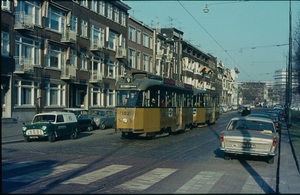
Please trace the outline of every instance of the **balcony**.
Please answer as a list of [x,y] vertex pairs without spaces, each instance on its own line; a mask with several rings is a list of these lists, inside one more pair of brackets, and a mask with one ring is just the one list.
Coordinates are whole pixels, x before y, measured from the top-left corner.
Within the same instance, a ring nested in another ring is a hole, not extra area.
[[33,73],[34,67],[33,63],[33,59],[29,58],[21,57],[15,57],[15,69],[14,73],[16,74],[20,74]]
[[60,78],[63,80],[67,80],[74,79],[76,78],[76,67],[68,65],[63,69],[62,70]]
[[61,42],[66,43],[76,43],[77,37],[76,33],[75,31],[67,30],[63,33],[61,40]]
[[126,49],[122,48],[117,48],[116,53],[116,58],[126,59]]
[[17,30],[28,30],[32,31],[34,29],[33,16],[34,15],[29,14],[25,14],[25,12],[23,11],[21,12],[16,12],[15,15],[15,20],[14,29]]
[[99,72],[99,70],[93,70],[89,73],[91,73],[90,78],[90,83],[100,83],[98,82],[102,81],[102,73]]
[[90,49],[92,51],[102,51],[104,47],[104,43],[99,40],[91,40],[91,44]]
[[163,55],[163,51],[157,51],[156,58],[156,59],[161,60]]

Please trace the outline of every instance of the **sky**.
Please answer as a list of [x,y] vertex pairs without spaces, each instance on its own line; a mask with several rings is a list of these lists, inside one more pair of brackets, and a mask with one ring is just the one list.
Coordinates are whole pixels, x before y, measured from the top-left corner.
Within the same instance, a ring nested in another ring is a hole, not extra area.
[[[289,17],[290,1],[208,1],[196,0],[192,1],[184,0],[180,1],[174,0],[165,1],[155,0],[137,0],[133,1],[129,0],[121,0],[130,7],[129,15],[141,21],[147,25],[154,28],[158,27],[163,28],[174,27],[184,32],[183,39],[187,40],[193,45],[199,48],[202,52],[211,54],[223,62],[226,68],[233,69],[235,66],[239,71],[237,82],[261,82],[274,81],[274,71],[287,68],[289,52]],[[292,39],[295,27],[299,20],[300,14],[300,1],[293,0],[291,3],[292,12],[291,10]],[[203,11],[207,4],[209,12],[205,13]]]

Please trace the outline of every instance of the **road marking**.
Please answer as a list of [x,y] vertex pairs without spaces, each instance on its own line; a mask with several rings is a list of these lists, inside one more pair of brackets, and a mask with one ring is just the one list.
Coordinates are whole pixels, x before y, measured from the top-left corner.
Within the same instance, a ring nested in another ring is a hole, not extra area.
[[60,173],[75,169],[88,165],[86,164],[66,164],[64,165],[55,167],[51,167],[47,169],[25,174],[10,178],[6,179],[2,179],[3,181],[16,182],[32,182],[36,180],[42,179],[46,177],[53,176]]
[[116,187],[116,188],[120,188],[130,190],[136,190],[141,191],[146,189],[163,179],[165,178],[176,171],[177,171],[177,169],[165,168],[157,168],[153,170],[140,176],[135,178]]
[[215,184],[222,176],[225,173],[221,172],[200,172],[194,177],[176,191],[175,193],[208,193]]
[[249,175],[240,193],[255,193],[253,194],[261,193],[265,194],[266,193],[271,193],[270,190],[271,178],[258,176],[251,177],[253,176]]
[[71,179],[65,181],[60,184],[71,184],[69,183],[76,184],[88,184],[104,178],[106,177],[117,173],[132,167],[133,166],[123,165],[111,165],[104,168],[88,173]]
[[44,162],[38,161],[23,161],[25,162],[12,163],[6,164],[2,164],[2,171],[10,170],[24,167],[32,165],[40,164]]

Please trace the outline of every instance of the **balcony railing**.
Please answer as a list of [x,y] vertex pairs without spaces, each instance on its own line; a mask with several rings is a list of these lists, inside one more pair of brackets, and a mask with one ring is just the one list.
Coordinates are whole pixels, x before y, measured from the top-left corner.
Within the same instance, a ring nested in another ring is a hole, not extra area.
[[102,81],[102,73],[99,72],[99,70],[93,70],[89,73],[91,73],[90,76],[90,83],[97,83],[101,81]]
[[14,29],[21,29],[28,30],[32,30],[34,29],[33,16],[32,14],[25,14],[25,12],[23,11],[21,12],[16,12],[15,15],[15,20]]
[[126,57],[126,49],[122,48],[117,48],[116,53],[116,58],[121,58],[125,59]]
[[61,79],[67,80],[76,78],[76,67],[68,65],[63,69],[62,70],[61,75]]
[[75,31],[67,30],[63,33],[61,40],[61,42],[68,43],[75,43],[77,39],[77,36]]
[[15,57],[15,69],[14,73],[18,74],[31,73],[33,72],[34,67],[33,63],[33,59],[29,58],[21,57]]
[[92,40],[91,41],[90,50],[93,51],[102,51],[104,47],[104,43],[99,40],[95,39],[94,39]]

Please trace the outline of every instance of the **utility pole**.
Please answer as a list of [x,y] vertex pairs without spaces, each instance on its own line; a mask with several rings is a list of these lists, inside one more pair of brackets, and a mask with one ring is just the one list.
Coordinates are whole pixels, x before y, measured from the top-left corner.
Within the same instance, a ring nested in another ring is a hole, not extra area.
[[292,93],[292,17],[291,4],[291,0],[289,2],[289,56],[288,73],[288,92],[287,90],[288,96],[288,103],[287,107],[288,111],[288,118],[287,125],[290,126],[291,126],[291,109]]

